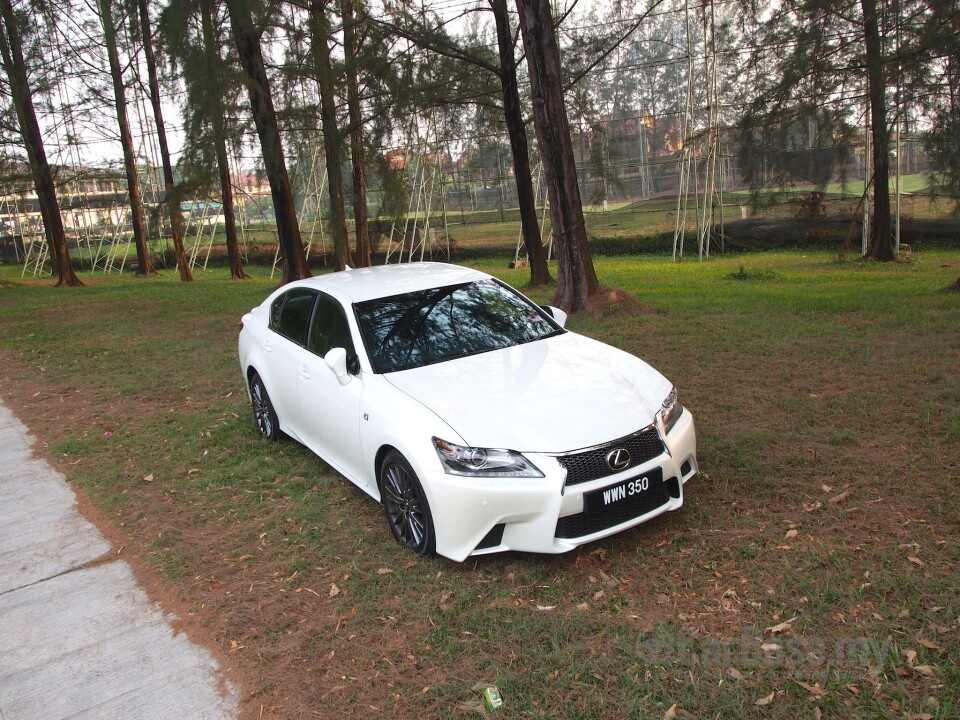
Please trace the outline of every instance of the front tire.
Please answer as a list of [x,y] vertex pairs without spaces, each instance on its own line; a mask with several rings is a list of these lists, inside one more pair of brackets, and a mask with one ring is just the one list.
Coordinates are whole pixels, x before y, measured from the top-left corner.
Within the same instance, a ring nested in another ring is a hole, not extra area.
[[424,556],[434,555],[435,549],[435,537],[431,511],[419,480],[407,460],[398,451],[392,451],[387,454],[380,468],[380,484],[382,500],[387,522],[397,541],[419,555]]
[[258,374],[254,373],[250,380],[250,393],[254,419],[258,429],[263,436],[272,441],[280,440],[281,434],[277,415],[262,380]]

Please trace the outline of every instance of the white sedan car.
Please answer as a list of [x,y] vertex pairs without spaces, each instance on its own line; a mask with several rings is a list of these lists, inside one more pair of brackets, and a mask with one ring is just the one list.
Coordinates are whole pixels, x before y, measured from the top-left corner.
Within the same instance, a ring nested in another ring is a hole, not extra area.
[[670,382],[648,364],[627,353],[564,329],[565,314],[556,308],[540,307],[496,278],[464,267],[433,263],[411,263],[340,272],[284,285],[241,319],[239,358],[260,433],[274,441],[284,434],[303,444],[383,505],[388,525],[398,541],[421,556],[437,553],[453,559],[507,550],[559,553],[624,530],[682,505],[684,484],[698,471],[694,422]]

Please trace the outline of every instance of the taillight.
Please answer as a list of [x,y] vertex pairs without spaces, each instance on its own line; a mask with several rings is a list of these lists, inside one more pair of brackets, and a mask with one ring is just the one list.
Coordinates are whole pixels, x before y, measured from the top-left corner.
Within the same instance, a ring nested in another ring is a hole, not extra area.
[[238,333],[243,330],[244,324],[242,319],[241,319],[238,324]]

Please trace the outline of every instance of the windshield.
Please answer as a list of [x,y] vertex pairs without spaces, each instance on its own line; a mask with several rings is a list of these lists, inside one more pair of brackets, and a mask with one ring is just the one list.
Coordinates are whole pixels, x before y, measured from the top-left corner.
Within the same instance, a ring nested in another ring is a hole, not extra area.
[[364,344],[374,372],[383,373],[399,371],[530,342],[564,332],[542,309],[514,291],[492,280],[481,280],[475,282],[415,292],[354,304]]

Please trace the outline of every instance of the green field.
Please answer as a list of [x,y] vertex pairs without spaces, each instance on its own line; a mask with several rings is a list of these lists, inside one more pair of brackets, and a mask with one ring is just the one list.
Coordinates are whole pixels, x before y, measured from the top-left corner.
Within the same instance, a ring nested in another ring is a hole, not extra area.
[[[960,277],[960,252],[923,250],[898,263],[838,262],[834,252],[758,253],[677,264],[662,256],[597,258],[600,282],[633,293],[641,308],[615,305],[571,318],[568,327],[640,355],[672,379],[697,422],[701,474],[686,485],[684,508],[625,533],[556,558],[512,553],[464,562],[414,558],[393,542],[379,507],[294,442],[268,443],[256,434],[236,358],[237,320],[275,286],[266,267],[248,267],[254,279],[231,283],[220,269],[197,273],[197,283],[181,284],[171,270],[152,278],[82,273],[85,289],[54,289],[49,279],[21,278],[19,267],[0,267],[0,394],[70,481],[91,499],[97,519],[192,635],[210,645],[244,693],[243,718],[476,717],[477,683],[496,683],[507,699],[503,718],[957,718],[960,707],[960,293],[944,290]],[[528,276],[499,257],[470,263],[522,288]]]

